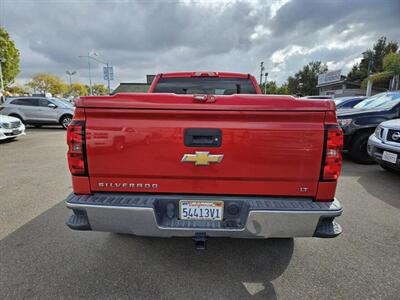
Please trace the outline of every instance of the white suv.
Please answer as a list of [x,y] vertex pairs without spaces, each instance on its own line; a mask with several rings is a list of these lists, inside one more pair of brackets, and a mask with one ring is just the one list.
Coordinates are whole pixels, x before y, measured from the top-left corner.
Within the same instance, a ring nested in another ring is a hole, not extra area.
[[374,133],[369,137],[367,149],[370,156],[385,169],[391,171],[396,171],[400,172],[400,119],[393,119],[393,120],[382,122],[376,129]]

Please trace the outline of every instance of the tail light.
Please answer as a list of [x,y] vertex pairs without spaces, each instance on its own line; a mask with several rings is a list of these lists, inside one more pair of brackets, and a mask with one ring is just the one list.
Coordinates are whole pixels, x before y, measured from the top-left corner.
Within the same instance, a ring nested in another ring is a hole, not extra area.
[[67,128],[67,133],[68,155],[68,162],[70,171],[72,175],[76,175],[81,176],[87,175],[87,169],[85,147],[85,120],[76,120],[74,119]]
[[328,126],[325,130],[325,145],[323,162],[321,170],[321,179],[324,181],[328,181],[337,180],[339,176],[341,171],[342,161],[342,156],[341,152],[343,145],[343,133],[340,127],[336,126]]

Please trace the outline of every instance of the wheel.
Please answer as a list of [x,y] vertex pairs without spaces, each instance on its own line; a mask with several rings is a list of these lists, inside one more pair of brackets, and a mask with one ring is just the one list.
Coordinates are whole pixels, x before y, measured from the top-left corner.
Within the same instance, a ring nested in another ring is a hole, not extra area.
[[60,123],[65,130],[68,127],[72,120],[72,116],[68,115],[66,115],[62,117],[60,121]]
[[385,165],[381,164],[380,165],[383,169],[392,173],[399,174],[400,174],[400,171],[390,167],[390,166]]
[[355,137],[350,149],[349,153],[352,160],[355,162],[362,164],[371,164],[375,163],[375,162],[372,157],[370,157],[367,151],[367,147],[368,139],[371,134],[370,132],[364,132],[359,134]]

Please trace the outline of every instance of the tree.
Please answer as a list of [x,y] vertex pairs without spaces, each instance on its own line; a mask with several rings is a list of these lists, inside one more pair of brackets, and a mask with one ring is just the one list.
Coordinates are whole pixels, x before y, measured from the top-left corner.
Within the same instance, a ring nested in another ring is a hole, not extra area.
[[392,90],[396,90],[399,88],[400,82],[400,53],[389,53],[384,57],[383,61],[383,65],[384,71],[389,73],[393,76],[389,88]]
[[[289,94],[287,84],[283,84],[282,86],[278,86],[276,82],[274,81],[269,81],[266,86],[266,93],[269,94]],[[264,94],[264,92],[265,84],[263,84],[259,86]]]
[[386,55],[383,60],[383,65],[384,71],[393,73],[393,75],[400,75],[400,53],[390,53]]
[[70,88],[70,95],[74,96],[75,97],[84,96],[89,94],[89,90],[87,86],[83,84],[79,83],[72,83],[71,87]]
[[327,66],[319,61],[312,61],[306,65],[299,71],[293,76],[295,77],[289,76],[288,81],[287,87],[290,94],[299,95],[317,95],[318,93],[317,85],[318,79],[318,75],[327,71],[328,70]]
[[352,81],[362,81],[368,77],[368,69],[372,73],[381,73],[384,69],[383,64],[383,60],[386,55],[392,53],[396,53],[399,48],[398,43],[392,41],[386,44],[386,37],[382,37],[373,45],[373,49],[368,49],[362,53],[362,58],[359,64],[355,64],[352,69],[347,76],[347,80]]
[[6,91],[13,95],[22,95],[26,93],[26,91],[24,87],[20,85],[15,84],[15,85],[10,86],[6,88]]
[[2,72],[4,85],[6,87],[10,86],[14,82],[16,77],[20,71],[19,67],[20,61],[20,55],[18,50],[15,45],[13,40],[10,39],[9,35],[5,29],[0,26],[0,55]]
[[386,41],[386,37],[382,37],[374,44],[373,49],[372,62],[372,66],[371,71],[374,73],[383,71],[383,59],[386,53],[386,46],[387,48]]
[[32,78],[27,84],[27,86],[33,89],[35,93],[50,93],[53,95],[60,95],[64,94],[67,90],[68,89],[66,84],[57,76],[49,74],[44,73],[40,73],[32,77]]
[[364,79],[362,83],[362,88],[366,88],[367,84],[367,80],[373,82],[374,84],[381,83],[387,86],[388,82],[390,81],[389,89],[397,90],[399,86],[400,68],[400,53],[388,53],[383,59],[383,71],[375,73]]
[[108,91],[106,87],[102,84],[94,84],[92,87],[92,91],[93,95],[107,95],[108,93]]
[[277,88],[277,92],[276,92],[277,94],[286,95],[291,94],[289,93],[288,84],[284,83],[286,84],[284,84]]

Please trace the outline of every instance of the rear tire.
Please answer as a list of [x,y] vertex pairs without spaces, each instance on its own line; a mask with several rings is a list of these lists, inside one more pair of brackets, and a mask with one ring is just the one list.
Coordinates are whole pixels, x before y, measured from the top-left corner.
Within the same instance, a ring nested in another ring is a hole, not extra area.
[[64,129],[68,129],[67,128],[71,122],[72,120],[72,116],[70,115],[65,115],[60,119],[60,123],[61,125]]
[[364,132],[359,134],[354,138],[354,139],[349,151],[350,156],[353,161],[362,164],[371,164],[375,163],[375,162],[372,157],[370,157],[367,151],[367,145],[369,136],[373,133],[368,132]]

